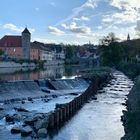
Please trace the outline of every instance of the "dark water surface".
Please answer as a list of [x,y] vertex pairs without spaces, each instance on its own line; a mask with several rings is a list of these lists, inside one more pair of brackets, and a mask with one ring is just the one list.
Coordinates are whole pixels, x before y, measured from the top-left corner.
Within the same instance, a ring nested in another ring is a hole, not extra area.
[[[125,106],[122,105],[127,97],[126,96],[129,92],[132,86],[133,86],[133,82],[121,72],[116,71],[114,74],[115,79],[112,79],[111,83],[102,89],[98,91],[99,93],[97,96],[97,100],[92,100],[85,104],[81,110],[77,112],[77,114],[70,120],[60,129],[53,132],[45,139],[43,140],[120,140],[120,139],[124,134],[124,129],[120,120],[122,114],[122,110],[125,110]],[[31,140],[30,136],[26,138],[21,138],[21,136],[19,135],[11,135],[9,131],[11,126],[7,127],[3,125],[3,121],[0,121],[0,140]]]
[[43,79],[47,78],[46,79],[50,78],[53,79],[68,78],[74,76],[80,75],[81,72],[86,70],[86,71],[92,68],[92,67],[87,66],[85,67],[84,65],[78,66],[68,66],[61,65],[57,66],[48,66],[42,70],[36,70],[25,68],[19,69],[21,68],[0,68],[0,80],[32,80]]

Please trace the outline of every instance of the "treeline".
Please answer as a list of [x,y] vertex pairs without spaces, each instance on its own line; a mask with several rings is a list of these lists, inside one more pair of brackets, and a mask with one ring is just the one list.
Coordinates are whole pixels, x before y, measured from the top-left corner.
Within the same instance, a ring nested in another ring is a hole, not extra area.
[[100,53],[100,64],[104,66],[107,66],[114,67],[122,71],[128,75],[132,77],[136,77],[135,76],[140,74],[140,59],[139,61],[140,55],[140,39],[134,40],[127,40],[122,42],[121,43],[117,37],[115,37],[114,33],[110,33],[109,35],[105,37],[101,40],[100,41],[99,49]]

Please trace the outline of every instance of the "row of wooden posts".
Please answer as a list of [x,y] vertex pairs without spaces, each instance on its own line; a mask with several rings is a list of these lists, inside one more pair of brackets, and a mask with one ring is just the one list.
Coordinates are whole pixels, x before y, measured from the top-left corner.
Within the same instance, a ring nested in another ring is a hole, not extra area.
[[76,113],[83,105],[85,103],[93,96],[95,95],[99,87],[101,87],[106,81],[107,83],[108,77],[109,76],[105,76],[103,77],[102,77],[95,79],[89,87],[84,93],[77,97],[72,100],[71,102],[63,104],[56,104],[56,108],[55,108],[54,112],[52,112],[49,116],[49,121],[48,128],[54,128],[60,125],[66,121]]

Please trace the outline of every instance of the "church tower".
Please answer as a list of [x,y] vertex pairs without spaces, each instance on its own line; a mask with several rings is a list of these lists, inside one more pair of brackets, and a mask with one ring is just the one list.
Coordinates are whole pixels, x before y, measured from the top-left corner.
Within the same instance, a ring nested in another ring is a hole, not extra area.
[[130,39],[130,36],[128,32],[127,41],[131,40]]
[[31,34],[27,28],[26,27],[22,33],[22,58],[28,60],[30,59],[30,46]]

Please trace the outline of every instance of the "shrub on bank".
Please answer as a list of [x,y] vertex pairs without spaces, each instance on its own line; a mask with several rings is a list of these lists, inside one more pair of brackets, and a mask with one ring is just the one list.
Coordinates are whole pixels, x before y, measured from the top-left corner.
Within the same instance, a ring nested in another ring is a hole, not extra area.
[[138,75],[140,75],[140,63],[126,62],[122,62],[117,66],[117,70],[118,69],[123,72],[127,75],[132,78],[134,78]]
[[96,67],[92,69],[92,70],[87,73],[82,74],[82,76],[83,78],[92,79],[103,77],[107,75],[110,76],[108,75],[112,76],[110,75],[112,71],[113,70],[109,67]]
[[128,96],[127,107],[128,109],[124,114],[123,118],[125,118],[123,121],[123,123],[125,127],[125,136],[121,139],[124,140],[140,140],[140,77],[139,75],[136,79],[135,84],[131,91],[130,90],[130,94]]

